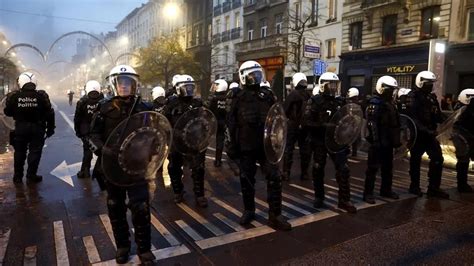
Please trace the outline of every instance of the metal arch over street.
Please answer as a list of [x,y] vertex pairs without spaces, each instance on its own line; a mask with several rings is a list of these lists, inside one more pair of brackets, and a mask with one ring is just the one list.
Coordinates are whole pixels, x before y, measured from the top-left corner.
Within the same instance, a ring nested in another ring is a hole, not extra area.
[[37,52],[41,57],[43,61],[46,61],[46,58],[42,52],[36,47],[30,44],[26,43],[19,43],[12,46],[6,50],[4,55],[7,56],[9,52],[19,47],[25,47],[30,48]]
[[55,61],[49,64],[48,63],[48,68],[52,67],[53,65],[63,63],[71,65],[71,62],[69,62],[62,60],[57,60],[59,61]]
[[130,53],[126,52],[128,53],[123,53],[117,56],[114,62],[115,65],[117,65],[118,60],[123,57],[126,56],[133,56],[137,58],[141,59],[141,56],[135,53]]
[[88,36],[94,39],[100,43],[105,49],[108,52],[111,62],[114,63],[113,57],[108,48],[103,41],[98,38],[95,36],[87,32],[83,31],[72,31],[74,32],[69,32],[62,35],[55,40],[51,45],[46,53],[45,60],[47,60],[48,55],[49,55],[56,44],[58,42],[62,39],[70,35],[79,34],[83,34]]

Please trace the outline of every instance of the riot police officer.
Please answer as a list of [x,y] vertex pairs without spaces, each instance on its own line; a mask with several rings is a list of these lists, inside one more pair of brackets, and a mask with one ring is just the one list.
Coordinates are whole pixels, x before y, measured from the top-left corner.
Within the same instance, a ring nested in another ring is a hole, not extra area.
[[[183,201],[184,191],[184,187],[182,182],[183,172],[182,168],[185,162],[189,163],[189,166],[191,170],[191,177],[193,180],[193,189],[197,205],[203,208],[207,207],[208,203],[204,191],[205,159],[205,151],[197,154],[188,155],[184,155],[177,151],[176,147],[172,145],[168,158],[169,162],[168,167],[168,172],[170,176],[173,190],[175,195],[174,199],[175,203],[179,203]],[[195,86],[194,79],[188,75],[179,75],[175,85],[177,97],[169,98],[167,103],[163,110],[163,114],[167,117],[173,127],[182,115],[191,109],[204,106],[201,99],[195,97]]]
[[369,99],[366,111],[367,125],[369,134],[367,140],[370,144],[368,152],[368,157],[365,184],[364,196],[363,200],[371,204],[376,204],[373,193],[375,184],[375,180],[378,169],[381,168],[381,179],[380,196],[398,200],[399,196],[392,190],[393,151],[393,149],[401,146],[400,141],[400,126],[399,115],[393,101],[393,95],[398,87],[397,81],[392,76],[382,76],[377,80],[376,87],[376,94]]
[[356,213],[356,209],[350,200],[350,185],[349,181],[350,175],[350,171],[347,164],[347,149],[334,153],[327,150],[325,143],[325,139],[327,124],[338,110],[345,104],[340,97],[335,97],[339,89],[339,79],[336,74],[329,72],[324,72],[319,79],[319,94],[312,96],[307,103],[304,115],[303,124],[309,132],[310,146],[313,153],[313,165],[312,172],[315,195],[314,208],[320,208],[324,207],[324,197],[325,192],[324,185],[324,170],[326,162],[326,158],[328,154],[333,162],[336,169],[336,179],[339,186],[339,190],[338,194],[339,198],[338,207],[352,213]]
[[[353,87],[348,90],[346,99],[347,103],[352,103],[361,106],[361,102],[359,98],[359,91],[357,88]],[[352,145],[351,149],[352,155],[353,157],[357,157],[359,145],[361,140],[360,135]]]
[[36,174],[37,172],[45,140],[45,136],[50,137],[54,134],[55,124],[55,114],[50,102],[48,94],[42,90],[37,90],[37,79],[35,74],[28,72],[24,72],[19,75],[17,82],[20,90],[12,92],[7,95],[6,104],[4,111],[5,115],[11,117],[15,120],[15,131],[12,132],[10,141],[15,149],[14,156],[14,175],[13,179],[14,183],[21,183],[23,178],[23,173],[25,160],[27,159],[28,165],[26,176],[28,182],[38,182],[42,181],[42,176]]
[[101,86],[99,82],[95,80],[91,80],[86,83],[85,90],[86,94],[77,102],[74,118],[74,129],[77,137],[81,138],[83,145],[83,157],[80,171],[76,174],[78,178],[90,178],[90,173],[91,161],[93,156],[89,143],[86,137],[89,133],[90,128],[90,124],[92,120],[93,115],[98,106],[100,101],[104,98],[101,92]]
[[427,192],[428,196],[432,197],[449,198],[449,195],[440,189],[443,166],[443,155],[441,149],[440,144],[436,138],[436,133],[437,125],[443,121],[443,116],[438,102],[436,96],[432,91],[436,78],[435,74],[429,71],[423,71],[417,74],[415,82],[416,88],[409,93],[408,98],[407,107],[408,113],[415,123],[417,128],[417,137],[414,145],[410,150],[410,172],[411,182],[409,192],[419,196],[423,195],[420,186],[420,167],[422,156],[426,151],[430,159],[428,175],[429,179],[429,184]]
[[219,79],[214,82],[215,93],[210,97],[209,103],[209,107],[216,117],[218,124],[216,135],[216,152],[214,164],[216,167],[220,167],[222,163],[222,155],[224,146],[224,142],[226,127],[226,115],[227,117],[226,106],[228,84],[224,79]]
[[284,218],[281,214],[282,196],[282,188],[281,177],[277,166],[270,163],[267,159],[263,148],[264,128],[266,117],[269,110],[276,101],[275,97],[271,90],[260,87],[260,83],[265,80],[263,69],[260,64],[254,61],[245,61],[239,69],[239,78],[243,88],[233,99],[228,117],[228,123],[230,139],[227,155],[232,159],[240,158],[240,178],[244,207],[245,209],[239,223],[245,225],[249,224],[255,217],[255,176],[257,168],[256,163],[259,162],[267,181],[267,199],[269,206],[269,214],[268,225],[279,230],[291,230],[291,225]]
[[[137,253],[142,263],[147,263],[152,262],[155,258],[151,250],[150,204],[149,187],[148,183],[142,183],[126,187],[121,187],[107,181],[106,189],[108,194],[107,201],[108,211],[117,247],[116,256],[116,262],[121,264],[128,262],[130,251],[129,226],[127,220],[127,207],[131,209],[133,223],[135,232],[135,241],[137,245]],[[139,77],[133,68],[127,65],[118,65],[111,69],[108,79],[111,85],[114,95],[111,99],[105,99],[99,103],[98,109],[94,116],[91,126],[90,140],[96,154],[100,155],[104,144],[114,129],[123,121],[129,118],[132,114],[151,110],[151,107],[147,105],[136,95]],[[128,205],[126,200],[128,194]]]
[[154,111],[161,113],[165,106],[167,101],[166,98],[166,94],[165,89],[160,86],[156,86],[158,87],[154,87],[152,90],[153,107]]
[[283,105],[285,110],[286,115],[288,118],[288,130],[287,139],[283,161],[283,167],[282,180],[289,180],[293,161],[293,152],[296,141],[298,144],[300,154],[301,172],[300,179],[304,180],[308,179],[308,175],[307,171],[311,157],[310,150],[307,140],[307,131],[302,126],[302,120],[305,106],[310,96],[307,91],[307,79],[305,74],[300,72],[294,74],[292,78],[292,82],[294,90],[291,91],[285,100]]
[[460,92],[458,99],[459,103],[460,103],[458,107],[466,106],[454,124],[453,129],[457,138],[463,138],[464,141],[456,141],[460,139],[452,138],[456,148],[456,154],[457,162],[456,166],[457,176],[457,188],[460,193],[472,193],[473,191],[472,187],[467,183],[469,166],[470,161],[474,160],[474,101],[472,100],[474,97],[474,89],[466,89]]

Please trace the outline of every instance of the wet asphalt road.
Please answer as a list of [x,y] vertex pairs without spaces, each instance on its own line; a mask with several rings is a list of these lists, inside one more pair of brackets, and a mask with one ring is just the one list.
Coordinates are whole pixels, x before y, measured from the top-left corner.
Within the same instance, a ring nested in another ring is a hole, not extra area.
[[[328,209],[315,210],[312,206],[312,181],[300,181],[297,157],[291,180],[283,184],[284,214],[295,227],[291,232],[277,232],[266,226],[266,187],[262,176],[258,172],[257,189],[257,219],[250,227],[241,227],[237,221],[243,208],[240,196],[240,183],[235,171],[226,161],[220,169],[213,166],[214,151],[211,147],[207,152],[206,191],[210,203],[208,209],[199,209],[194,202],[189,173],[185,171],[184,181],[187,193],[183,204],[177,205],[173,203],[173,196],[166,177],[157,179],[152,208],[152,242],[159,264],[174,265],[223,265],[312,264],[416,264],[421,263],[438,264],[473,264],[474,195],[459,195],[455,190],[455,173],[451,170],[444,170],[443,185],[451,194],[451,200],[416,198],[406,193],[409,185],[408,168],[406,161],[399,161],[395,164],[394,189],[402,196],[400,200],[390,201],[378,198],[377,205],[368,205],[361,201],[366,160],[363,155],[350,159],[352,194],[359,211],[356,215],[350,215],[337,208],[337,190],[332,163],[328,162],[326,173],[326,190]],[[72,124],[75,105],[69,106],[65,97],[60,99],[52,97],[55,104],[57,127],[55,135],[46,141],[39,173],[45,177],[41,184],[14,186],[11,180],[12,170],[11,154],[0,154],[0,261],[5,265],[64,265],[113,264],[115,248],[111,235],[105,202],[105,193],[100,191],[95,181],[77,179],[76,174],[80,165],[82,147],[81,141],[75,137]],[[423,169],[423,184],[426,188],[426,165]],[[131,262],[137,262],[135,255]],[[474,183],[472,174],[469,180]]]

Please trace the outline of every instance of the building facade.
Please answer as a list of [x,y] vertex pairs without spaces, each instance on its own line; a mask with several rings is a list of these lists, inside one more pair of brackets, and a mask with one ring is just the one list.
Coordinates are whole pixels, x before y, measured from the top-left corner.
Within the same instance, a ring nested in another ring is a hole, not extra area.
[[446,71],[445,75],[446,79],[445,88],[446,88],[445,93],[448,97],[451,95],[457,97],[460,91],[466,88],[474,88],[474,67],[472,63],[472,58],[474,58],[474,0],[460,0],[452,2],[452,13],[450,25],[449,44],[447,48],[446,61]]
[[202,74],[200,80],[195,76],[197,87],[197,93],[201,95],[201,97],[205,99],[209,94],[209,90],[211,86],[211,62],[212,26],[213,4],[213,0],[186,0],[187,17],[186,24],[186,49],[193,54],[194,59],[200,64]]
[[[342,22],[343,0],[290,0],[290,5],[288,41],[288,62],[285,73],[286,78],[285,81],[287,89],[292,86],[290,84],[292,75],[296,72],[301,72],[305,73],[308,79],[308,87],[311,89],[319,77],[321,71],[327,71],[339,73],[339,68],[342,39]],[[325,65],[319,69],[315,69],[316,63]]]
[[390,75],[397,79],[401,87],[413,88],[416,74],[420,71],[429,69],[430,46],[431,40],[447,41],[449,32],[451,8],[451,0],[346,0],[343,5],[342,36],[342,48],[340,70],[343,92],[352,86],[359,89],[362,95],[372,94],[377,79],[384,75]]
[[211,79],[215,80],[221,78],[229,81],[238,81],[238,69],[239,65],[236,59],[236,52],[235,45],[243,40],[242,28],[243,14],[243,9],[242,0],[214,0],[213,11],[212,42],[211,67],[212,69]]
[[289,4],[289,0],[245,0],[243,10],[243,41],[235,45],[236,51],[236,60],[240,64],[248,60],[254,60],[259,62],[264,69],[267,80],[270,81],[273,90],[279,99],[282,99],[284,94],[284,71],[287,60],[287,51],[288,27],[284,24],[287,20]]

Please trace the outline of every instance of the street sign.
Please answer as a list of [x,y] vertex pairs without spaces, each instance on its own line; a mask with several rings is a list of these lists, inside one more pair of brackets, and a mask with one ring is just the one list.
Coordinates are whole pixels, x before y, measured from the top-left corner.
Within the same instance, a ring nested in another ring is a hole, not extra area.
[[304,57],[315,59],[319,59],[321,55],[320,52],[320,47],[319,43],[306,40],[304,45],[303,54]]
[[319,59],[315,59],[313,62],[313,75],[316,76],[320,76],[325,72],[326,72],[327,65],[325,61]]

